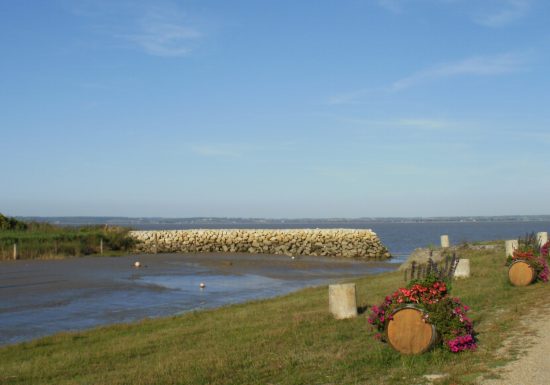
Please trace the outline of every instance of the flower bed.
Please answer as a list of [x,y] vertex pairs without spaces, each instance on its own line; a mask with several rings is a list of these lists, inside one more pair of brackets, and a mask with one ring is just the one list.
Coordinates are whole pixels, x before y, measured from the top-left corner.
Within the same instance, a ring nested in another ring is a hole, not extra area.
[[460,299],[449,295],[449,284],[432,273],[425,278],[413,280],[404,288],[400,288],[391,295],[386,297],[383,303],[378,306],[372,306],[368,322],[378,330],[376,337],[388,341],[387,330],[389,322],[393,321],[393,316],[399,309],[412,304],[423,312],[422,318],[424,322],[434,325],[439,336],[438,342],[452,352],[458,352],[466,350],[475,350],[477,346],[472,322],[466,315],[470,308],[461,303]]
[[518,249],[513,252],[513,255],[507,258],[506,264],[509,268],[516,262],[521,261],[527,263],[534,271],[534,281],[548,282],[550,273],[548,263],[550,242],[547,242],[539,248],[538,240],[534,234],[527,234],[524,238],[520,238],[518,244],[519,245]]
[[539,256],[532,252],[523,252],[516,250],[511,257],[508,257],[507,266],[511,266],[515,261],[522,261],[527,263],[534,269],[535,273],[535,282],[537,281],[548,282],[549,278],[549,269],[548,264],[546,258]]

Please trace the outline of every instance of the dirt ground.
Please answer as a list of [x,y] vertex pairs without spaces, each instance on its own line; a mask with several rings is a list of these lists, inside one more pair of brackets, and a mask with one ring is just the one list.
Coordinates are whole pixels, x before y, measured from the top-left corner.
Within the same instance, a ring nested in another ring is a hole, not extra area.
[[511,350],[518,350],[517,359],[508,363],[504,366],[494,370],[494,374],[501,378],[495,379],[481,379],[478,384],[489,385],[546,385],[550,384],[550,305],[545,306],[547,307],[534,309],[522,322],[522,332],[515,335],[505,342],[502,353],[504,356],[509,355]]

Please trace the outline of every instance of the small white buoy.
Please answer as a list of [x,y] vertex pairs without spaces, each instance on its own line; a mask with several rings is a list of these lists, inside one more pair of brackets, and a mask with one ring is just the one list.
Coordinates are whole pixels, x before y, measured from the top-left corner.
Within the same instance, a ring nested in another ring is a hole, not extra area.
[[139,268],[141,267],[141,263],[139,261],[135,261],[137,262],[134,262],[134,267]]
[[206,287],[205,283],[201,282],[199,285],[200,288],[203,289]]

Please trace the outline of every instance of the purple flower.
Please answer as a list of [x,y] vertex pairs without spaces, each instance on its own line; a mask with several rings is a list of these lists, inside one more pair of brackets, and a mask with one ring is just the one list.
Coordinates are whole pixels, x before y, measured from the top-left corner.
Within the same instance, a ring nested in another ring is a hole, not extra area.
[[475,340],[471,334],[465,334],[467,335],[458,336],[451,340],[447,341],[447,346],[451,352],[458,352],[468,350],[475,350],[477,347]]

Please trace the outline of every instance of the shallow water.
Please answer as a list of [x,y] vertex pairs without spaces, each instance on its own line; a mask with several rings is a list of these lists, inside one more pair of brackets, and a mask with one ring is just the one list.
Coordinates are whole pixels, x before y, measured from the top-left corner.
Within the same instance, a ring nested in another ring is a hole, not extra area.
[[[291,259],[284,256],[211,254],[195,255],[161,254],[108,258],[95,257],[45,261],[13,261],[0,263],[0,344],[9,344],[68,330],[79,330],[106,324],[134,321],[139,319],[177,314],[194,310],[215,307],[285,294],[304,287],[331,283],[339,280],[393,269],[395,265],[387,263],[369,263],[313,257]],[[137,259],[145,266],[137,269],[132,266]],[[202,281],[206,284],[205,290],[198,287]]]

